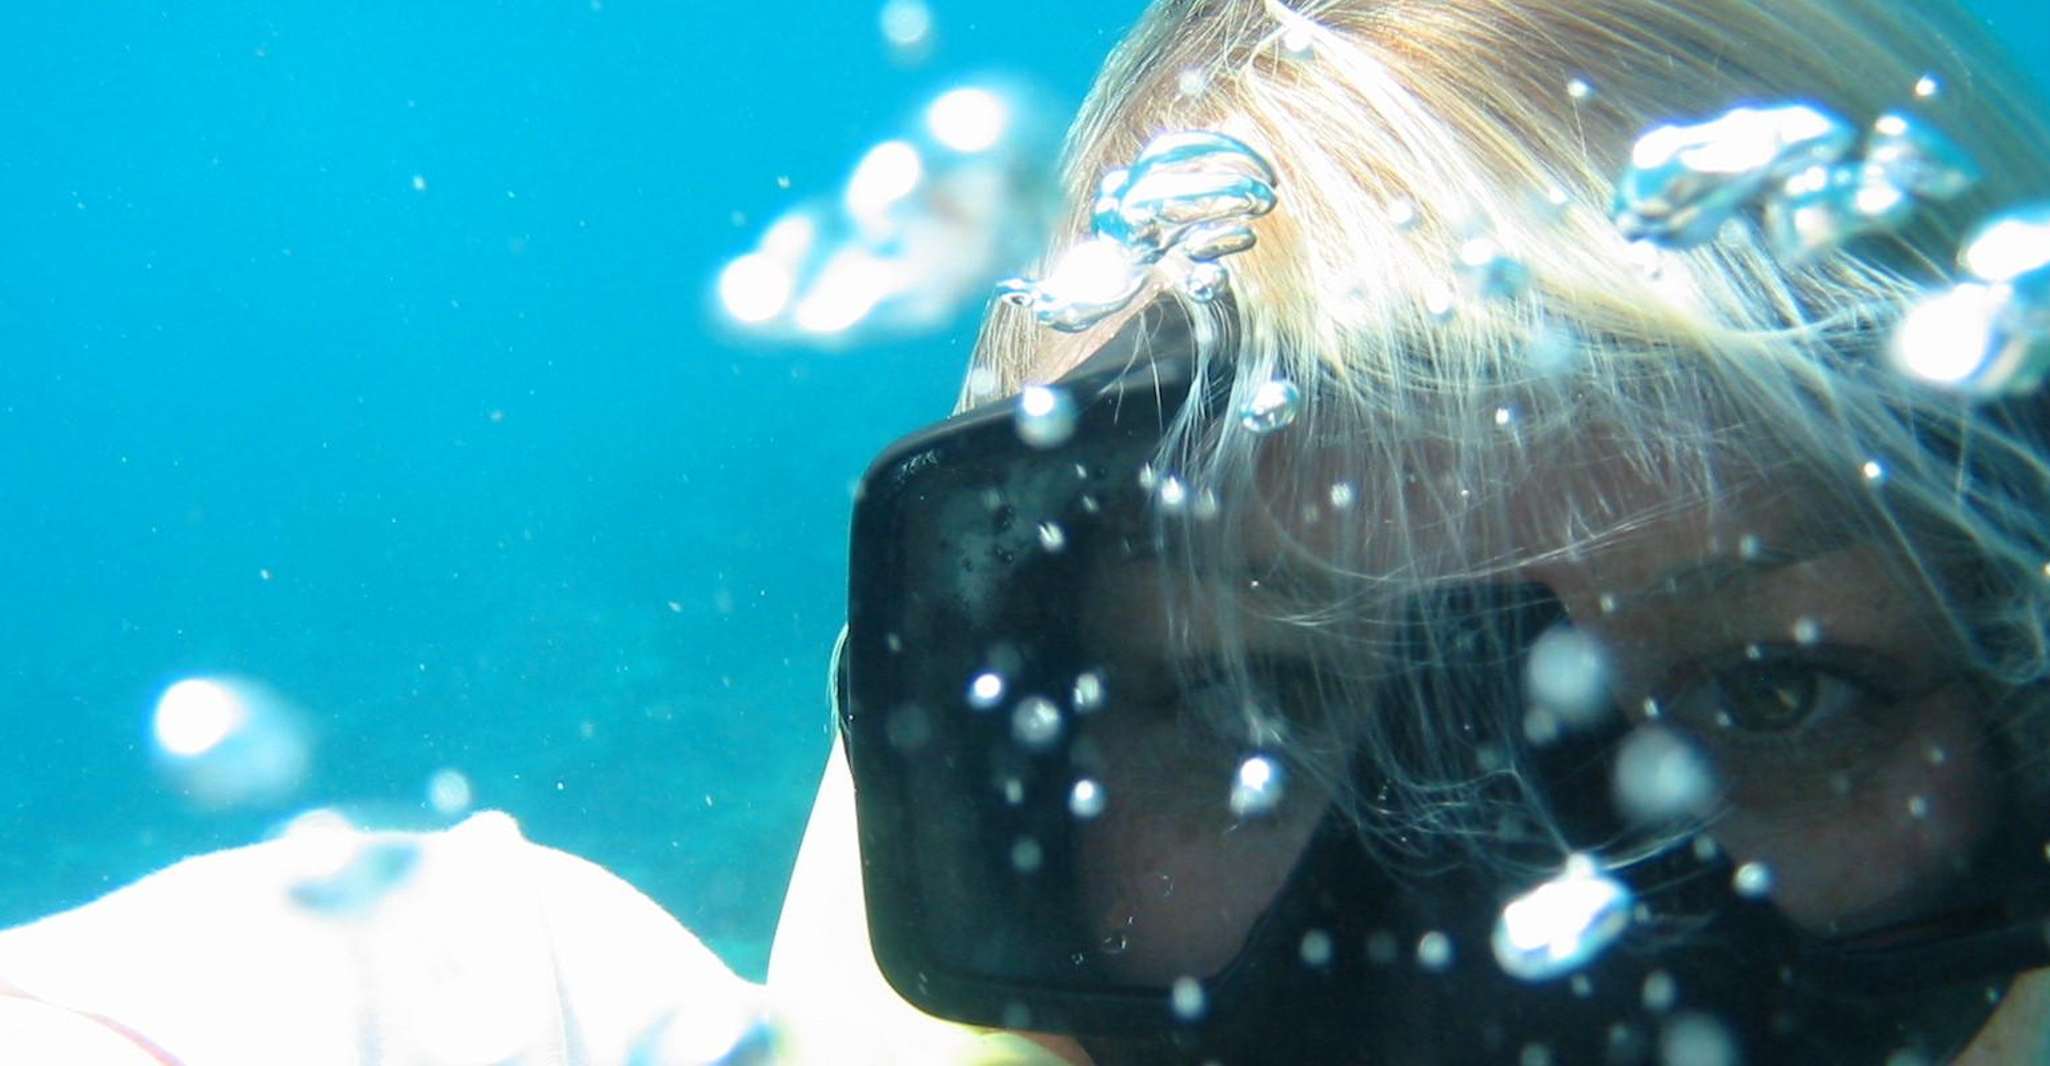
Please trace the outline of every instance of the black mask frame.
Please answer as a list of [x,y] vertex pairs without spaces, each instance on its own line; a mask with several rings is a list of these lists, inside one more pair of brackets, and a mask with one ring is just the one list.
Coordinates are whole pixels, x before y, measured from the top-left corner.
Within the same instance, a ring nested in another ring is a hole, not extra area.
[[[1945,1057],[1982,1025],[2015,973],[2050,964],[2042,817],[2009,819],[1973,857],[1983,891],[1936,916],[1843,941],[1817,937],[1731,889],[1727,860],[1678,847],[1622,874],[1632,886],[1665,886],[1667,905],[1709,918],[1680,940],[1629,935],[1570,980],[1529,983],[1503,974],[1483,948],[1506,887],[1457,870],[1423,883],[1381,869],[1345,816],[1327,813],[1286,881],[1228,966],[1201,978],[1203,1010],[1176,1012],[1168,986],[1111,980],[1085,957],[1092,942],[1073,926],[1064,783],[1076,773],[1069,736],[1027,751],[999,714],[969,708],[966,681],[987,666],[1001,666],[1011,693],[1057,693],[1093,660],[1075,641],[1076,555],[1158,551],[1138,472],[1187,403],[1216,418],[1229,389],[1228,375],[1202,375],[1193,324],[1175,303],[1156,302],[1060,384],[1077,411],[1072,437],[1045,449],[1020,441],[1018,400],[991,404],[900,440],[873,462],[858,492],[853,524],[848,630],[835,666],[839,726],[854,779],[870,938],[882,975],[914,1007],[965,1024],[1076,1034],[1102,1061],[1277,1060],[1449,1063],[1504,1061],[1532,1042],[1547,1046],[1554,1062],[1649,1061],[1663,1017],[1643,1003],[1646,978],[1661,973],[1682,991],[1679,1007],[1716,1016],[1748,1061],[1878,1061],[1901,1047]],[[1561,609],[1546,593],[1526,586],[1483,592],[1473,614],[1500,619],[1490,661],[1516,661]],[[1422,972],[1407,951],[1391,960],[1373,946],[1393,930],[1440,930],[1465,947],[1442,971]],[[1509,709],[1521,699],[1513,670],[1459,672],[1450,665],[1443,691]],[[1561,784],[1612,748],[1614,737],[1590,736],[1548,754]],[[1066,531],[1065,557],[1032,558],[1041,522]],[[1300,945],[1313,929],[1333,946],[1327,959],[1306,965]],[[1020,799],[992,786],[1001,773],[1022,784]],[[1013,847],[1028,838],[1035,861],[1021,865]]]

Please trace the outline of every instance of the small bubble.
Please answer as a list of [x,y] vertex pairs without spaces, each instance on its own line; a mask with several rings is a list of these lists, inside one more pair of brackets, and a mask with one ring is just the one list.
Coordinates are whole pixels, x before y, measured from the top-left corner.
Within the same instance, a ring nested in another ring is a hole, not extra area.
[[1408,230],[1418,222],[1418,211],[1415,204],[1407,199],[1397,199],[1387,205],[1387,216],[1391,224],[1398,230]]
[[1355,500],[1355,489],[1350,483],[1340,482],[1332,485],[1329,492],[1329,498],[1332,508],[1342,510],[1351,507]]
[[1180,511],[1187,501],[1187,492],[1185,484],[1176,477],[1169,476],[1159,479],[1156,495],[1159,505],[1163,510],[1171,513]]
[[1528,288],[1529,278],[1528,268],[1505,252],[1494,239],[1477,236],[1462,243],[1457,254],[1458,266],[1470,292],[1488,299],[1512,299],[1520,295]]
[[1043,848],[1037,841],[1029,837],[1021,837],[1012,846],[1010,857],[1014,869],[1021,873],[1032,873],[1039,869],[1043,860]]
[[1661,1031],[1659,1044],[1662,1066],[1737,1066],[1738,1058],[1735,1041],[1722,1023],[1710,1015],[1691,1012],[1676,1016]]
[[1180,289],[1195,302],[1206,303],[1213,301],[1227,289],[1229,284],[1229,273],[1222,264],[1208,261],[1200,261],[1190,265],[1180,279]]
[[1597,605],[1601,613],[1605,615],[1613,614],[1617,610],[1618,601],[1614,593],[1605,592],[1598,594]]
[[1020,700],[1013,712],[1012,725],[1013,736],[1020,744],[1036,750],[1048,747],[1058,738],[1062,730],[1062,722],[1058,708],[1052,701],[1040,696],[1031,696]]
[[1558,717],[1565,725],[1578,726],[1590,725],[1608,716],[1609,666],[1606,651],[1592,635],[1567,625],[1556,625],[1540,636],[1531,648],[1525,667],[1525,687],[1532,701]]
[[968,701],[971,707],[980,710],[985,710],[995,707],[1003,698],[1005,687],[1004,678],[993,672],[986,672],[976,676],[971,682],[968,688]]
[[1057,553],[1063,550],[1066,544],[1065,534],[1061,526],[1056,523],[1050,521],[1041,523],[1038,527],[1039,540],[1043,548],[1050,553]]
[[1821,634],[1820,625],[1813,618],[1803,617],[1796,620],[1792,628],[1792,636],[1796,643],[1802,645],[1814,645],[1820,640]]
[[1861,473],[1868,482],[1877,483],[1883,480],[1885,476],[1885,471],[1883,466],[1875,460],[1868,460],[1861,465]]
[[1280,804],[1284,794],[1284,773],[1280,764],[1266,755],[1255,755],[1243,760],[1235,774],[1229,797],[1229,808],[1234,815],[1243,818],[1269,814]]
[[1929,810],[1929,804],[1927,798],[1921,795],[1910,796],[1907,802],[1907,810],[1910,816],[1917,819],[1922,819],[1927,817]]
[[1938,745],[1930,745],[1925,751],[1925,759],[1931,766],[1941,766],[1947,761],[1947,750]]
[[1566,85],[1567,94],[1572,99],[1578,101],[1585,100],[1592,96],[1594,92],[1593,86],[1585,79],[1577,76],[1569,79]]
[[1749,561],[1758,559],[1762,551],[1762,545],[1759,537],[1754,534],[1746,533],[1739,538],[1739,556],[1744,560]]
[[1423,297],[1423,307],[1427,315],[1433,320],[1441,323],[1450,320],[1456,312],[1457,302],[1456,292],[1452,287],[1441,282],[1434,282],[1427,287]]
[[1183,96],[1196,96],[1204,92],[1207,87],[1208,79],[1200,69],[1194,68],[1186,68],[1177,75],[1177,89]]
[[453,769],[443,769],[430,776],[427,788],[427,797],[429,805],[435,812],[446,817],[453,817],[466,811],[472,803],[472,790],[469,780],[461,773]]
[[1069,808],[1073,816],[1079,819],[1091,819],[1101,814],[1106,806],[1106,798],[1103,789],[1097,782],[1085,778],[1075,782],[1070,792],[1069,801]]
[[410,185],[413,190],[417,192],[425,192],[428,187],[428,182],[425,176],[421,174],[414,174],[410,180]]
[[1711,765],[1685,738],[1663,727],[1647,724],[1634,729],[1618,748],[1614,767],[1613,788],[1618,807],[1632,818],[1647,822],[1673,822],[1707,813],[1713,805],[1717,790]]
[[1720,849],[1713,838],[1704,833],[1696,836],[1691,844],[1696,860],[1705,863],[1713,861],[1720,854]]
[[1494,413],[1494,420],[1496,425],[1501,426],[1507,426],[1515,419],[1512,410],[1507,407],[1498,407]]
[[997,387],[997,376],[991,368],[979,366],[970,371],[967,380],[968,393],[972,396],[981,397],[993,393]]
[[1593,985],[1591,980],[1585,973],[1578,973],[1573,975],[1569,982],[1569,988],[1576,997],[1583,999],[1591,998],[1593,991]]
[[1076,676],[1071,695],[1071,706],[1078,713],[1089,713],[1102,707],[1105,697],[1105,690],[1101,674],[1095,671],[1086,671]]
[[1524,1046],[1519,1053],[1518,1066],[1553,1066],[1553,1057],[1547,1045],[1536,1043],[1531,1043]]
[[1270,379],[1254,389],[1252,394],[1240,408],[1239,419],[1241,426],[1249,432],[1263,435],[1286,427],[1294,422],[1299,413],[1301,398],[1299,389],[1290,381],[1283,379]]
[[1065,390],[1032,384],[1021,391],[1016,414],[1016,428],[1021,439],[1031,447],[1043,449],[1057,447],[1071,438],[1075,428],[1076,412],[1072,401]]
[[1206,1010],[1206,995],[1200,983],[1194,977],[1182,976],[1173,982],[1170,995],[1171,1007],[1176,1017],[1185,1021],[1199,1020]]
[[1673,977],[1664,970],[1655,970],[1645,978],[1642,988],[1642,1001],[1647,1010],[1657,1013],[1662,1013],[1670,1009],[1677,1000],[1677,986]]
[[932,12],[923,0],[888,0],[881,9],[880,20],[881,29],[887,43],[900,52],[914,52],[928,43],[933,27]]
[[1434,930],[1426,933],[1420,938],[1417,947],[1417,959],[1420,966],[1427,970],[1439,972],[1450,966],[1453,956],[1453,946],[1449,937],[1443,932]]
[[1773,878],[1770,868],[1762,862],[1754,860],[1741,864],[1734,873],[1732,883],[1734,889],[1738,894],[1747,898],[1760,898],[1766,895],[1773,889]]
[[892,711],[886,720],[885,729],[886,736],[892,747],[901,752],[914,752],[922,748],[931,739],[931,726],[925,710],[916,704],[907,704]]
[[1305,932],[1300,945],[1300,956],[1305,964],[1312,967],[1322,967],[1330,963],[1333,953],[1333,944],[1329,934],[1319,929],[1313,929]]
[[1913,92],[1916,97],[1926,99],[1939,95],[1942,91],[1942,84],[1939,78],[1933,74],[1923,74],[1916,82],[1913,88]]
[[1314,47],[1312,34],[1308,26],[1298,22],[1284,31],[1280,41],[1281,50],[1288,58],[1301,61],[1314,58]]

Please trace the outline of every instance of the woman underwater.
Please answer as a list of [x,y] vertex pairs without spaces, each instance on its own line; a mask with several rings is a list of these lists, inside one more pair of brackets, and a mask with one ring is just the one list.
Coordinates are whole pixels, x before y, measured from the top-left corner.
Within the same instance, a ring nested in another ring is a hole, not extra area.
[[855,509],[849,628],[834,658],[840,734],[787,901],[766,990],[744,987],[637,892],[487,816],[432,837],[356,837],[338,870],[401,846],[412,877],[367,912],[328,913],[292,839],[191,861],[78,911],[0,935],[0,1047],[108,1048],[104,1062],[728,1062],[2035,1063],[2050,1061],[2050,771],[2043,763],[2050,650],[2050,433],[2030,381],[2050,310],[2042,220],[2014,250],[1980,224],[2050,194],[2050,143],[2027,85],[1965,13],[1933,0],[1396,0],[1308,3],[1160,2],[1110,60],[1068,146],[1072,211],[1042,279],[1014,284],[986,323],[957,418],[892,446],[870,469]]

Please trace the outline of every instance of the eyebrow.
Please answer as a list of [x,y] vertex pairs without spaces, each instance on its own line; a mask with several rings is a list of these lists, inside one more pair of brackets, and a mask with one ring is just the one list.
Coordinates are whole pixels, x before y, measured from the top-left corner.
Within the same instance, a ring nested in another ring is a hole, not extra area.
[[1615,595],[1613,609],[1619,611],[1649,602],[1713,594],[1737,582],[1749,580],[1838,552],[1863,542],[1855,536],[1827,537],[1795,548],[1747,542],[1738,555],[1718,554],[1679,564],[1659,573],[1635,591]]

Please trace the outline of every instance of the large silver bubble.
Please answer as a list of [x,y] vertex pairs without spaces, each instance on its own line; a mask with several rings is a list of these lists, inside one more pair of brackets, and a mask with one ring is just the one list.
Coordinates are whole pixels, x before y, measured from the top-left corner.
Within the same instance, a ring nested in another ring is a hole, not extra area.
[[1618,183],[1613,209],[1616,224],[1627,239],[1646,240],[1667,248],[1684,249],[1706,243],[1769,184],[1781,181],[1812,166],[1836,163],[1856,141],[1856,129],[1838,116],[1812,105],[1794,103],[1765,107],[1738,107],[1701,123],[1663,125],[1646,132],[1634,145],[1629,166]]
[[1230,276],[1218,259],[1252,248],[1256,237],[1247,222],[1271,211],[1276,203],[1274,170],[1262,156],[1235,138],[1212,131],[1177,131],[1160,135],[1147,144],[1130,166],[1111,170],[1101,178],[1092,208],[1092,236],[1064,252],[1044,278],[1014,278],[1001,283],[998,291],[1004,300],[1028,308],[1040,324],[1065,332],[1080,332],[1130,305],[1155,269],[1172,264],[1175,284],[1198,302],[1213,299],[1226,288]]

